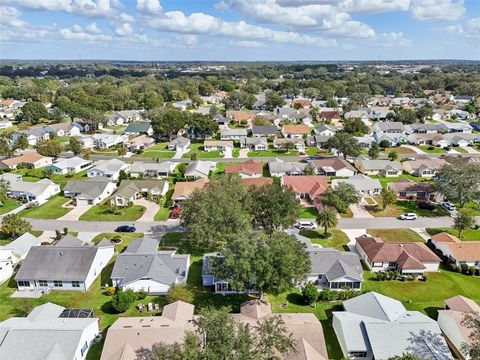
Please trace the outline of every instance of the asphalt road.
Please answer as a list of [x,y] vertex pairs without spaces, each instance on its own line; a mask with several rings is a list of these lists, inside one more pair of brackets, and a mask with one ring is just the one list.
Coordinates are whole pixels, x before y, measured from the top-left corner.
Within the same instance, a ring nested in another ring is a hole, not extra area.
[[[175,221],[141,222],[111,221],[100,221],[102,222],[86,221],[52,220],[44,219],[26,219],[31,223],[34,230],[47,231],[62,230],[66,226],[70,231],[83,232],[113,232],[119,225],[134,225],[138,232],[157,234],[162,234],[168,232],[173,232],[184,231],[184,228]],[[453,220],[449,217],[434,217],[436,218],[421,217],[414,221],[402,221],[395,218],[387,217],[382,218],[343,218],[339,219],[337,229],[385,229],[408,228],[448,227],[453,226]],[[480,217],[476,217],[477,222],[480,222]],[[312,221],[312,219],[302,219],[306,221]]]

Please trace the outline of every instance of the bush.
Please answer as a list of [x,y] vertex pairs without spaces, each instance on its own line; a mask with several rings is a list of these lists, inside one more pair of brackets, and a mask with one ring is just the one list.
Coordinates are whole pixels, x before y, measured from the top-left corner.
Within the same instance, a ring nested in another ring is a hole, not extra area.
[[476,267],[474,266],[470,266],[469,269],[469,275],[474,275],[476,272]]
[[112,286],[111,287],[107,287],[106,290],[106,294],[110,296],[111,296],[115,295],[116,291],[116,288]]
[[193,303],[194,297],[194,293],[191,288],[186,285],[177,285],[170,287],[170,288],[167,294],[167,299],[168,303],[171,303],[177,301],[183,301],[189,303]]
[[137,299],[135,292],[131,290],[126,290],[128,291],[118,291],[114,296],[111,302],[113,307],[118,313],[122,313],[128,310],[136,299]]
[[466,264],[461,264],[461,271],[463,274],[467,274],[469,271],[469,266]]
[[143,289],[140,290],[136,292],[136,296],[138,300],[142,300],[146,298],[148,294],[148,292]]
[[339,295],[338,292],[334,291],[330,289],[324,289],[318,294],[318,298],[316,299],[323,301],[333,301],[337,300]]
[[423,282],[427,282],[428,279],[426,275],[424,273],[422,276],[422,280]]
[[317,289],[315,285],[311,283],[309,283],[303,288],[302,293],[303,299],[306,304],[310,305],[317,301],[318,297],[318,293]]
[[435,210],[436,207],[435,204],[425,201],[421,201],[417,203],[417,207],[420,209],[430,210],[431,211]]

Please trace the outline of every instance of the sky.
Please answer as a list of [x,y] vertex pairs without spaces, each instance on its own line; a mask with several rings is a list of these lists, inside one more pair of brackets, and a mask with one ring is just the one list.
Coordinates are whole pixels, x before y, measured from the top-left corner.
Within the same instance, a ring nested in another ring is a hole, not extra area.
[[0,59],[101,60],[190,61],[233,61],[360,60],[449,59],[480,60],[480,0],[0,0]]

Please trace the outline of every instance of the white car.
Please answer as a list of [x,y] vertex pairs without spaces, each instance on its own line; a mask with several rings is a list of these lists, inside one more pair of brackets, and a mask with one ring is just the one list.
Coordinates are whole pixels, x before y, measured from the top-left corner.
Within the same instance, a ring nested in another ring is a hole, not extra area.
[[315,230],[316,229],[316,225],[312,222],[306,221],[299,221],[296,226],[299,229]]
[[400,215],[399,219],[402,220],[415,220],[417,219],[417,215],[414,213],[407,213]]
[[449,211],[454,211],[456,210],[456,206],[452,203],[448,202],[443,202],[442,204],[443,208],[444,208]]

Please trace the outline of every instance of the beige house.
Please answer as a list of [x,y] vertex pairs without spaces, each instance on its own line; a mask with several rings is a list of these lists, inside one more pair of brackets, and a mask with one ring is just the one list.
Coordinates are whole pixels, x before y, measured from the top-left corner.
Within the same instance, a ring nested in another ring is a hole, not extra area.
[[153,196],[151,197],[165,196],[169,189],[169,185],[168,181],[158,180],[122,180],[119,187],[110,200],[111,205],[122,207],[127,206],[135,200],[145,196]]
[[383,160],[372,160],[360,158],[354,162],[356,168],[362,173],[366,175],[373,176],[394,177],[399,177],[402,173],[402,166],[399,162],[395,161]]
[[402,167],[404,171],[412,175],[420,177],[433,177],[438,169],[447,164],[448,164],[444,159],[429,157],[424,157],[422,158],[418,158],[414,160],[408,160],[402,163]]
[[209,140],[205,140],[204,143],[204,150],[207,151],[224,151],[228,148],[233,149],[234,147],[233,141],[223,141]]
[[22,165],[26,167],[35,169],[43,167],[52,164],[52,158],[43,156],[35,152],[0,160],[0,168],[7,169],[16,169],[18,165],[22,164]]

